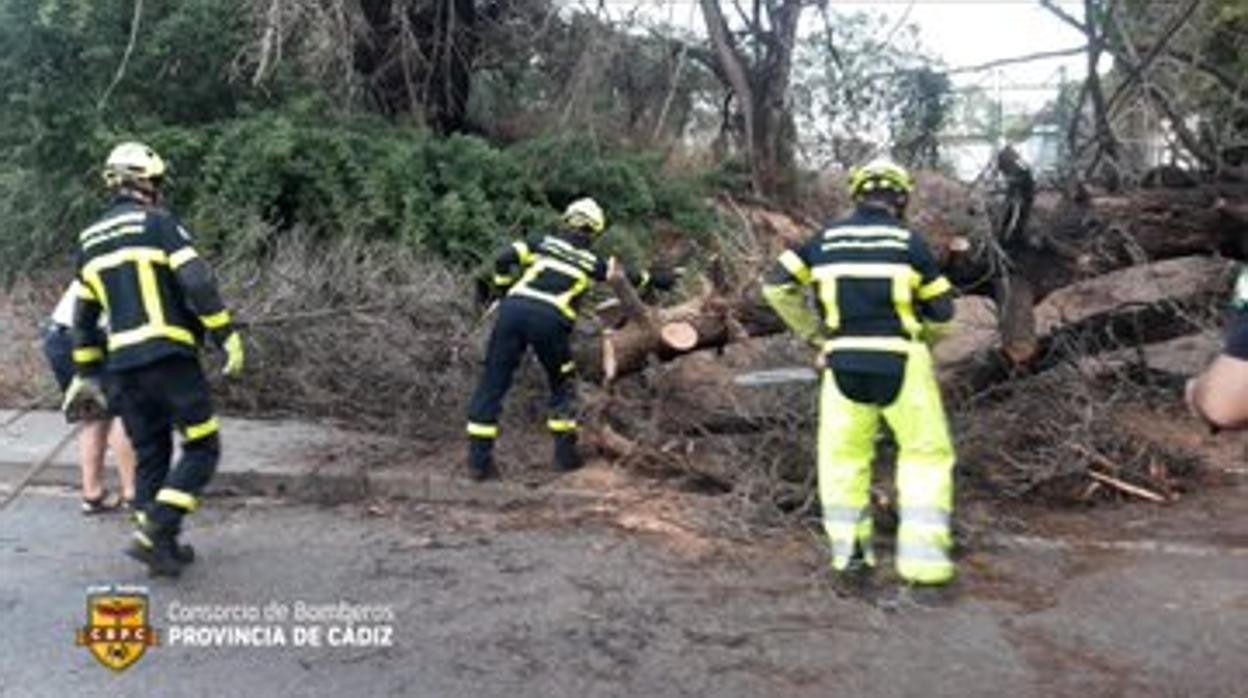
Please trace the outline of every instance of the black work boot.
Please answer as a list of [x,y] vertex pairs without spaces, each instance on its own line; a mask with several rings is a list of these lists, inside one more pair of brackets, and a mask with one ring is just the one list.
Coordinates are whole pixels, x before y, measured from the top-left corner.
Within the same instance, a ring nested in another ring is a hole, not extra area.
[[162,576],[175,577],[179,576],[185,563],[179,557],[179,548],[176,538],[176,530],[166,527],[159,527],[152,524],[148,525],[134,532],[131,544],[125,551],[127,555],[147,565],[149,576],[156,577]]
[[554,436],[554,466],[556,470],[563,472],[573,471],[581,467],[582,461],[577,448],[577,437],[574,432],[558,434]]
[[174,554],[177,560],[185,566],[192,564],[196,558],[195,548],[191,545],[177,542],[175,538],[175,543]]
[[961,596],[960,586],[954,581],[941,584],[919,584],[909,583],[899,589],[898,598],[902,603],[922,608],[936,609],[945,608],[955,605]]
[[493,451],[494,439],[470,438],[468,457],[469,473],[472,479],[478,481],[497,479],[499,475],[493,460]]
[[[184,565],[188,565],[194,562],[196,558],[195,550],[192,545],[179,543],[175,546],[175,557]],[[135,526],[138,531],[143,532],[146,536],[146,531],[148,518],[145,510],[131,503],[130,508],[130,517]]]
[[874,566],[866,558],[859,545],[855,545],[854,552],[845,568],[840,570],[834,570],[834,587],[838,596],[845,598],[854,598],[871,601],[875,591],[873,579],[874,575]]

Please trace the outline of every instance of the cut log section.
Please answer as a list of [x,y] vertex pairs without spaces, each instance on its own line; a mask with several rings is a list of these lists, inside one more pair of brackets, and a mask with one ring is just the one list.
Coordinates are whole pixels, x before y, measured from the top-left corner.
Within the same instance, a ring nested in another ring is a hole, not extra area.
[[[1004,264],[986,262],[988,254],[965,253],[965,239],[950,235],[943,242],[950,278],[972,292],[996,297],[1001,313],[999,325],[1006,366],[990,370],[995,381],[1025,365],[1036,371],[1052,360],[1054,348],[1078,340],[1086,347],[1091,339],[1098,349],[1110,350],[1140,342],[1158,342],[1198,330],[1183,317],[1222,292],[1228,263],[1209,256],[1220,252],[1241,259],[1248,243],[1242,216],[1248,213],[1248,186],[1179,190],[1149,190],[1127,195],[1064,199],[1048,192],[1037,197],[1025,232],[1011,241]],[[786,329],[762,299],[756,284],[732,294],[720,290],[676,307],[659,310],[646,308],[618,273],[611,285],[619,292],[626,324],[600,341],[579,349],[579,363],[591,379],[618,378],[641,370],[651,361],[668,361],[689,352],[722,347],[737,339],[781,333]],[[1103,295],[1106,303],[1064,302],[1055,319],[1047,297],[1069,301],[1076,294]],[[1142,296],[1131,287],[1131,273],[1148,277],[1153,286]],[[1194,258],[1147,266],[1148,260],[1166,260],[1186,255]],[[1105,274],[1130,267],[1136,268],[1124,278]],[[1078,314],[1071,311],[1072,304],[1090,306]],[[1008,280],[999,276],[1002,269],[1012,270]],[[1108,292],[1097,291],[1097,284],[1109,284]],[[982,355],[970,361],[984,367]],[[971,382],[983,386],[983,375]]]
[[734,299],[715,296],[690,301],[678,306],[648,312],[643,323],[630,322],[619,329],[604,334],[600,342],[584,343],[578,346],[577,362],[587,378],[608,382],[641,370],[652,360],[666,362],[693,351],[718,348],[747,337],[773,335],[784,331],[784,325],[765,304],[756,286]]
[[698,333],[696,328],[692,323],[685,321],[677,321],[664,324],[660,331],[660,337],[666,347],[679,352],[688,352],[695,348],[698,342]]
[[1248,231],[1243,226],[1244,201],[1248,199],[1248,186],[1211,187],[1179,190],[1145,190],[1125,195],[1065,199],[1054,192],[1037,195],[1026,231],[1001,245],[1004,256],[993,263],[986,247],[973,255],[959,255],[947,272],[966,292],[992,295],[1001,308],[1002,348],[1016,365],[1033,361],[1040,351],[1037,338],[1044,335],[1033,307],[1066,286],[1124,268],[1185,256],[1220,254],[1242,260],[1248,250]]

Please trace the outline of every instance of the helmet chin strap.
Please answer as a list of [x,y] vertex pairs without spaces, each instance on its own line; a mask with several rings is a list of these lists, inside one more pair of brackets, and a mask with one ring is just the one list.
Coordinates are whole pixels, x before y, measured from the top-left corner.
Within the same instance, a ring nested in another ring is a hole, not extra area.
[[153,187],[149,189],[132,183],[122,183],[116,190],[118,194],[129,196],[140,200],[146,204],[151,205],[158,203],[160,199],[160,192]]
[[569,226],[565,228],[567,238],[576,245],[583,247],[588,247],[592,244],[593,236],[591,232],[582,228]]
[[866,198],[859,201],[857,205],[861,208],[871,209],[885,212],[899,220],[903,220],[905,216],[907,202],[904,198],[896,202],[891,202],[878,198]]

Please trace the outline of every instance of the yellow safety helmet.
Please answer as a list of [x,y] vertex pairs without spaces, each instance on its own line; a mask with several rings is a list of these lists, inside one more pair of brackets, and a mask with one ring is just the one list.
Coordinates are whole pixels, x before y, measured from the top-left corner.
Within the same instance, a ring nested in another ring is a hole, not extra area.
[[566,208],[562,217],[564,223],[573,228],[586,229],[595,234],[601,234],[606,226],[605,215],[598,203],[591,198],[583,198],[575,201]]
[[125,142],[114,147],[107,157],[104,168],[103,177],[107,186],[116,187],[128,184],[132,184],[148,189],[154,188],[158,182],[167,172],[165,161],[147,145],[136,142]]
[[889,190],[907,197],[914,189],[914,181],[911,175],[902,167],[887,159],[876,159],[858,168],[851,173],[849,184],[849,193],[853,199],[858,200],[870,193]]

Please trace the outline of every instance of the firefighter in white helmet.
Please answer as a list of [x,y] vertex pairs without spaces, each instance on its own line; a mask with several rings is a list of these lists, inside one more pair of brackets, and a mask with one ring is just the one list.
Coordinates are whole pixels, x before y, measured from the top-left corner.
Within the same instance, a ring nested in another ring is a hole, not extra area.
[[[145,144],[130,142],[117,145],[107,157],[103,175],[113,200],[106,214],[79,234],[76,267],[79,292],[73,320],[75,376],[67,392],[64,409],[71,421],[105,413],[110,402],[119,413],[137,454],[136,522],[138,526],[128,553],[147,565],[152,575],[177,576],[192,557],[190,547],[178,544],[183,517],[198,508],[198,496],[215,472],[220,452],[219,428],[198,354],[206,334],[227,353],[226,375],[240,374],[244,360],[243,344],[220,297],[212,272],[193,247],[191,234],[177,218],[162,206],[161,185],[167,169],[164,160]],[[182,436],[181,457],[173,464],[172,431]],[[106,368],[112,378],[107,396],[98,378]],[[102,331],[97,320],[105,309],[109,320]]]
[[[493,287],[504,296],[498,308],[498,317],[488,343],[484,374],[470,402],[467,427],[469,473],[476,480],[498,477],[493,455],[498,435],[502,402],[512,382],[513,375],[528,347],[532,347],[549,380],[550,394],[547,426],[554,440],[553,458],[556,469],[566,471],[579,467],[575,394],[575,366],[570,345],[571,332],[578,315],[577,304],[594,282],[606,281],[609,264],[590,249],[608,227],[604,212],[592,198],[581,198],[571,203],[562,214],[562,225],[557,232],[514,242],[496,256]],[[662,274],[628,274],[630,282],[639,287],[670,287],[672,279]]]

